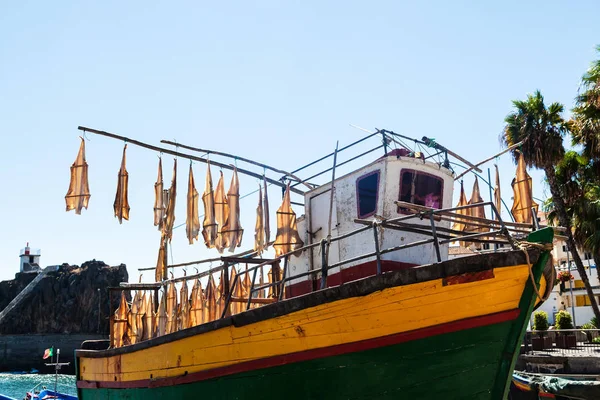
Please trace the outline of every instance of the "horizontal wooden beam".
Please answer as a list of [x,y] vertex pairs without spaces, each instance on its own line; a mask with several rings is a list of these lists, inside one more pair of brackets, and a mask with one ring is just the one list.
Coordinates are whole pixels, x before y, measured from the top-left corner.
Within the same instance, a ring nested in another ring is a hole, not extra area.
[[[148,144],[140,141],[116,134],[98,130],[82,126],[79,126],[78,129],[85,132],[88,132],[108,137],[119,140],[145,148],[154,151],[172,155],[178,157],[204,163],[208,163],[208,160],[200,157],[195,156]],[[238,172],[258,179],[263,179],[263,175],[240,168],[236,168]],[[210,164],[224,169],[233,170],[235,166],[221,163],[215,161],[211,161]],[[265,177],[264,178],[266,181],[274,185],[284,188],[286,188],[288,184]],[[303,191],[293,187],[289,189],[295,193],[300,195],[304,195]]]
[[302,183],[310,190],[317,186],[302,182],[301,178],[300,178],[293,174],[284,170],[278,169],[270,166],[266,164],[242,157],[231,154],[213,150],[207,149],[198,148],[183,144],[167,140],[161,140],[161,143],[183,148],[184,149],[202,153],[219,155],[219,156],[231,158],[238,160],[261,167],[294,178],[298,182]]

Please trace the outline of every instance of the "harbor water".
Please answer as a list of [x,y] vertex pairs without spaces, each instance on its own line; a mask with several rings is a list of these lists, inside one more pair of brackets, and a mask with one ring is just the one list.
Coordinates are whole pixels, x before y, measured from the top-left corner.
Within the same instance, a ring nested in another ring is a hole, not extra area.
[[[16,374],[0,373],[0,394],[14,398],[18,400],[23,399],[28,391],[32,389],[37,385],[41,383],[40,387],[45,386],[49,389],[54,389],[55,379],[55,375],[23,374]],[[76,395],[75,375],[58,375],[57,388],[59,392],[72,395]]]

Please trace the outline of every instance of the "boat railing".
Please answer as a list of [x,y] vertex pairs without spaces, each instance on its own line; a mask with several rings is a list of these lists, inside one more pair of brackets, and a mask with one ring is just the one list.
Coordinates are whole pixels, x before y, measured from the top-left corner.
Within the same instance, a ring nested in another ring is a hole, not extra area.
[[524,336],[522,347],[522,353],[529,355],[540,356],[573,356],[582,357],[589,356],[596,357],[600,355],[600,329],[589,329],[575,328],[573,329],[551,329],[543,331],[537,330],[527,331]]
[[[245,309],[237,308],[238,312],[281,301],[286,298],[286,283],[309,276],[320,280],[319,289],[327,289],[329,270],[370,258],[374,258],[377,266],[376,275],[382,274],[382,255],[400,251],[413,247],[431,244],[437,261],[442,262],[440,246],[451,242],[486,243],[497,245],[506,245],[510,248],[517,248],[516,241],[519,237],[523,237],[540,226],[517,223],[504,222],[492,201],[442,209],[433,209],[409,203],[395,202],[399,206],[407,210],[410,214],[388,219],[379,218],[354,220],[361,227],[334,237],[327,237],[317,242],[308,244],[271,259],[255,258],[256,252],[244,252],[245,256],[220,257],[221,265],[199,273],[171,279],[162,282],[133,284],[123,283],[118,287],[110,290],[154,290],[158,306],[158,291],[166,288],[168,284],[204,278],[220,272],[223,276],[220,313],[216,318],[223,318],[232,315],[232,303],[244,303]],[[373,251],[335,262],[330,264],[328,258],[330,245],[370,230],[373,232]],[[307,271],[290,275],[288,265],[291,256],[318,247],[321,255],[320,265]],[[380,232],[385,229],[390,229],[415,233],[422,235],[412,242],[381,249]],[[470,208],[491,206],[493,219],[478,218],[464,213]],[[257,282],[258,271],[267,266],[271,267],[269,283]],[[440,226],[439,221],[466,224],[470,230],[459,230]],[[239,264],[246,264],[247,268],[236,273],[233,279],[230,283],[229,270]],[[239,290],[238,286],[245,285],[245,274],[250,274],[249,286]],[[425,225],[420,221],[430,221]],[[279,267],[283,260],[283,268]],[[270,295],[264,293],[268,290]]]
[[[533,226],[525,224],[504,222],[494,204],[490,202],[473,204],[464,206],[444,209],[434,209],[398,201],[397,204],[412,211],[412,214],[390,219],[377,219],[369,220],[355,219],[355,222],[365,226],[335,237],[326,238],[257,265],[239,273],[235,278],[226,301],[222,317],[226,317],[228,308],[232,300],[231,294],[242,279],[243,274],[252,273],[251,287],[248,291],[249,295],[246,304],[246,310],[250,310],[253,300],[252,295],[257,292],[272,287],[277,287],[277,302],[284,298],[285,286],[287,282],[308,276],[316,276],[321,273],[320,289],[327,288],[328,270],[375,256],[377,265],[377,276],[382,273],[381,255],[399,251],[409,248],[433,243],[436,256],[438,262],[442,261],[440,251],[440,245],[456,241],[467,242],[509,245],[516,249],[514,234],[525,236],[532,231]],[[374,251],[329,264],[327,257],[331,243],[345,239],[366,231],[373,229]],[[289,256],[319,246],[321,257],[321,266],[308,271],[288,276],[287,271]],[[425,239],[417,240],[413,242],[384,249],[380,249],[379,231],[384,228],[411,232],[432,236]],[[259,268],[280,260],[285,261],[281,280],[256,287],[256,277]],[[489,228],[490,231],[467,234],[465,232],[436,226],[435,221],[443,220],[474,225],[476,229]],[[455,212],[482,206],[490,206],[497,219],[490,220],[457,213]],[[412,219],[429,220],[430,226],[418,224],[409,224],[404,222]]]
[[[410,154],[415,157],[421,153],[423,161],[437,158],[437,165],[448,167],[448,151],[442,146],[437,145],[434,140],[425,138],[427,141],[420,140],[406,136],[384,129],[377,129],[372,132],[359,128],[369,134],[326,155],[319,158],[291,171],[291,175],[297,176],[300,172],[305,171],[311,167],[322,166],[324,162],[330,162],[333,157],[333,165],[319,168],[311,175],[300,180],[292,180],[291,188],[295,188],[302,184],[309,184],[314,186],[318,186],[312,180],[332,171],[337,170],[341,167],[376,151],[383,149],[383,154],[387,155],[392,148],[400,148],[406,150],[406,154]],[[341,161],[337,160],[341,153],[353,148],[374,137],[381,137],[380,144],[374,147],[370,147],[366,150],[358,154],[350,156]],[[429,151],[433,150],[433,154]]]

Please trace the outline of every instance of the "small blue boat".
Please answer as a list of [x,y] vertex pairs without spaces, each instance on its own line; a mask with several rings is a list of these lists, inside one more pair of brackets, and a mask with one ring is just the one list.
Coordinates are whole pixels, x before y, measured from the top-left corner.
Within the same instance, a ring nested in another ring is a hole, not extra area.
[[[25,398],[27,400],[77,400],[77,396],[68,395],[56,392],[49,390],[43,390],[42,392],[34,394],[28,392]],[[0,400],[20,400],[17,399],[0,394]]]
[[[28,400],[78,400],[76,396],[66,394],[58,392],[56,382],[54,385],[54,390],[50,390],[43,386],[40,391],[39,388],[42,384],[42,383],[38,383],[37,385],[26,393],[23,399]],[[45,365],[49,366],[53,366],[55,371],[56,377],[61,366],[69,365],[69,363],[59,363],[60,349],[57,349],[57,355],[56,362],[48,363]],[[4,395],[0,394],[0,400],[21,400]],[[23,374],[36,373],[39,371],[33,369],[29,372],[15,372],[15,374]]]
[[[45,388],[38,392],[36,387],[31,390],[27,392],[23,398],[27,400],[77,400],[77,397],[75,396],[53,391]],[[0,394],[0,400],[21,400],[7,396]]]

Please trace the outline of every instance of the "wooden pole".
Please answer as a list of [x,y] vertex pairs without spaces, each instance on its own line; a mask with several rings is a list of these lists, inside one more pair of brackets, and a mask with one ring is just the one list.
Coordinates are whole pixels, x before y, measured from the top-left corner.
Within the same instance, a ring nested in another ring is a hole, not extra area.
[[335,174],[337,159],[337,155],[339,142],[340,141],[336,142],[336,147],[334,152],[334,156],[332,172],[331,191],[329,211],[328,228],[328,238],[332,237],[331,236],[332,222],[332,216],[334,197],[334,191],[335,187],[334,183],[335,179]]
[[203,149],[190,146],[166,140],[161,140],[161,143],[179,147],[196,152],[219,155],[220,156],[227,157],[242,161],[279,173],[289,176],[295,179],[299,182],[303,184],[310,190],[317,186],[315,186],[310,184],[302,181],[299,177],[289,172],[275,168],[265,164],[231,154],[207,149]]
[[483,171],[456,153],[450,150],[431,139],[430,139],[425,136],[421,139],[427,146],[440,150],[444,151],[466,164],[470,167],[478,172],[482,172]]
[[[522,145],[524,141],[521,141],[490,157],[474,165],[477,167],[499,156],[504,154],[518,146]],[[469,167],[464,171],[462,173],[455,177],[455,181],[459,179],[469,172],[473,169],[475,169],[473,167]]]
[[329,216],[328,219],[328,233],[327,238],[326,257],[326,261],[328,264],[329,258],[330,242],[331,238],[332,222],[332,217],[334,200],[335,178],[335,173],[337,161],[337,156],[339,144],[337,140],[334,155],[332,173],[332,178],[330,192]]
[[[219,257],[200,260],[183,263],[177,264],[168,265],[167,268],[185,267],[186,266],[201,264],[211,262],[218,262],[222,261],[222,256]],[[255,256],[257,252],[254,250],[249,250],[241,253],[236,254],[231,257]],[[145,268],[138,268],[138,271],[146,271],[155,270],[157,267],[149,267]],[[268,246],[272,246],[275,241],[268,242]]]
[[[152,145],[133,139],[128,138],[123,136],[82,126],[77,127],[82,131],[96,134],[127,142],[147,149],[195,161],[206,163],[208,162],[207,160],[202,158],[160,147]],[[237,168],[237,172],[259,179],[263,179],[263,175],[239,168]],[[225,164],[214,161],[210,161],[211,165],[230,170],[235,168],[231,165]],[[288,186],[284,183],[265,177],[266,181],[274,185],[281,187],[285,189]],[[304,191],[294,188],[289,189],[296,194],[304,195]]]

